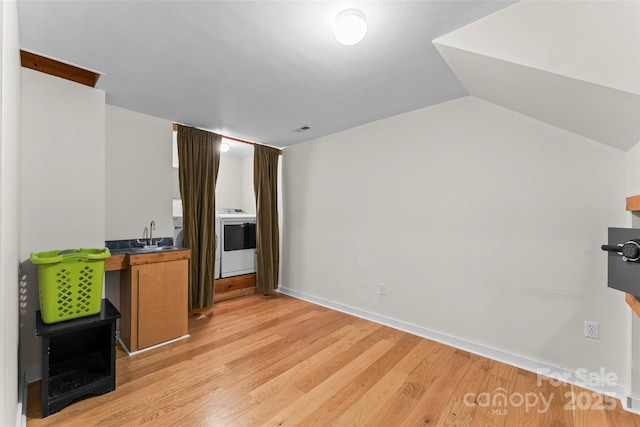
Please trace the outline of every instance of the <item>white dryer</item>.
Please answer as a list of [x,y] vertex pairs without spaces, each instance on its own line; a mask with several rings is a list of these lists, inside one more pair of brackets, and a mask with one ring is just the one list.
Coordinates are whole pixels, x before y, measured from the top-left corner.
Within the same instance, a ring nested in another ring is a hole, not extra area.
[[254,273],[256,272],[256,218],[255,214],[249,214],[240,209],[217,209],[216,222],[220,224],[219,230],[221,251],[220,256],[220,272],[221,278],[225,278]]
[[[216,215],[215,222],[215,236],[216,242],[214,276],[215,280],[220,278],[220,262],[221,258],[220,237],[220,222],[218,217]],[[179,247],[184,247],[183,224],[183,217],[173,217],[174,229],[174,246]]]

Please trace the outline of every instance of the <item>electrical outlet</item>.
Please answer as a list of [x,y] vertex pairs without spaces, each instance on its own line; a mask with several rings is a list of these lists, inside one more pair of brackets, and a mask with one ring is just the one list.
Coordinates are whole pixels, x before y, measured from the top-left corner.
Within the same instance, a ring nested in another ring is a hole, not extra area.
[[599,325],[597,322],[585,321],[585,330],[584,332],[586,337],[594,339],[599,339]]
[[379,295],[387,296],[386,295],[386,285],[384,283],[380,283],[378,284],[379,288]]

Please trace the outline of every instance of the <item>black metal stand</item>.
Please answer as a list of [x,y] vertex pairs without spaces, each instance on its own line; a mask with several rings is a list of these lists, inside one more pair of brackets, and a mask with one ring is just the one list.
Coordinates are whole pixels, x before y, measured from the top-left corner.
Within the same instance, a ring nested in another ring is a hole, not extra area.
[[42,370],[41,401],[43,418],[59,411],[78,398],[88,395],[99,395],[115,390],[115,343],[116,321],[121,315],[107,299],[103,299],[100,314],[53,324],[43,324],[40,311],[36,311],[36,335],[43,337],[42,356]]

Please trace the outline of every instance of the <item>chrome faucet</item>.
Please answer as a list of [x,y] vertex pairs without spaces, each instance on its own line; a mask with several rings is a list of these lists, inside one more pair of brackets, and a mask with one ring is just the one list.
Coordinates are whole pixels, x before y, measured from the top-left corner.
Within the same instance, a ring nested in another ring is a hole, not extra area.
[[145,244],[148,243],[148,238],[147,240],[148,232],[148,228],[146,227],[144,227],[143,231],[142,240],[140,239],[136,239],[137,243],[141,244]]
[[155,221],[152,220],[149,227],[149,245],[151,246],[155,245],[154,244],[152,237],[152,234],[155,229]]

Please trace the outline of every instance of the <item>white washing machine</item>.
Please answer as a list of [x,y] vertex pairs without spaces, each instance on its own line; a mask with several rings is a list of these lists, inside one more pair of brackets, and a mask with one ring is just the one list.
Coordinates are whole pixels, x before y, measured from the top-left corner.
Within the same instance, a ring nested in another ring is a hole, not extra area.
[[173,237],[174,241],[174,246],[179,247],[184,247],[183,242],[183,218],[180,216],[174,216],[173,219],[174,229],[174,233]]
[[[215,280],[220,278],[220,263],[221,259],[220,234],[221,236],[220,227],[220,220],[216,215],[215,220],[215,236],[216,242],[214,276]],[[173,217],[174,229],[174,246],[179,247],[184,247],[183,226],[183,217]]]

